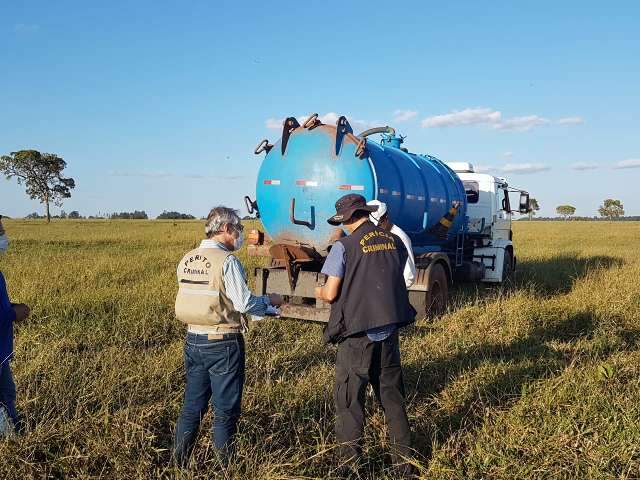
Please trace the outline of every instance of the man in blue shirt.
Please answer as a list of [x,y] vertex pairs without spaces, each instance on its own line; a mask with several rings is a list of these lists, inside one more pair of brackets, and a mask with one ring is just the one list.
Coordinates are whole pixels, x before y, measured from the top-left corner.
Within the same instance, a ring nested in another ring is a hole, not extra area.
[[[4,410],[12,422],[16,431],[21,432],[22,426],[16,407],[16,389],[9,363],[13,356],[13,322],[25,320],[29,315],[30,311],[26,305],[20,304],[13,304],[10,302],[4,277],[0,271],[0,409]],[[8,241],[0,218],[0,254],[4,253],[8,247]],[[0,437],[9,433],[0,427]],[[0,412],[1,417],[3,412]]]
[[260,296],[253,295],[248,287],[245,272],[239,260],[233,253],[241,248],[243,240],[243,226],[236,210],[222,206],[212,209],[208,216],[205,226],[206,237],[197,248],[187,253],[180,262],[177,269],[178,289],[175,308],[176,317],[188,326],[184,350],[186,383],[183,407],[177,423],[173,449],[174,458],[181,465],[188,463],[197,438],[202,418],[208,409],[210,402],[214,415],[211,435],[212,443],[222,463],[228,463],[233,457],[237,425],[241,412],[241,404],[245,373],[245,344],[243,335],[247,328],[246,316],[264,317],[278,312],[275,308],[283,303],[282,296],[275,294]]
[[357,470],[357,462],[362,454],[362,444],[366,387],[371,384],[374,392],[383,407],[389,430],[394,461],[397,466],[398,477],[411,476],[414,472],[407,459],[411,454],[411,434],[405,407],[404,388],[398,334],[399,329],[413,322],[416,313],[409,303],[403,272],[408,256],[406,248],[399,237],[369,222],[369,214],[376,211],[378,206],[367,205],[364,196],[349,193],[336,201],[336,214],[327,221],[332,225],[342,225],[350,234],[334,243],[322,269],[327,278],[326,284],[316,289],[316,297],[331,304],[331,315],[323,334],[325,342],[338,344],[334,398],[336,409],[336,439],[339,444],[338,454],[347,469]]

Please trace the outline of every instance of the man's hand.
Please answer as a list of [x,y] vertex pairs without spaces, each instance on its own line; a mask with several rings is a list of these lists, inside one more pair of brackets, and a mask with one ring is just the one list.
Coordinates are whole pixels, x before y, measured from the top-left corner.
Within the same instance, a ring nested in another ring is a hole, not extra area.
[[269,300],[270,304],[277,307],[282,305],[284,302],[284,300],[282,296],[278,294],[272,293],[270,294],[269,295]]
[[30,309],[27,305],[23,304],[14,304],[13,307],[16,314],[16,321],[22,321],[29,317],[30,313]]

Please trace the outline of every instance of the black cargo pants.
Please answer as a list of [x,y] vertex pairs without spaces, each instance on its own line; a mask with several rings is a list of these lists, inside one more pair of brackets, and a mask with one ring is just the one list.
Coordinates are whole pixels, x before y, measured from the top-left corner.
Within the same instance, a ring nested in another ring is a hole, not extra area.
[[338,346],[336,366],[336,381],[334,395],[337,414],[336,429],[336,439],[339,444],[339,455],[343,461],[357,458],[362,454],[361,441],[363,435],[365,398],[367,385],[371,384],[376,397],[382,406],[390,434],[394,457],[394,463],[403,463],[402,458],[410,455],[411,442],[409,426],[405,408],[404,387],[399,346],[398,331],[385,340],[378,342],[371,341],[366,334],[345,339]]

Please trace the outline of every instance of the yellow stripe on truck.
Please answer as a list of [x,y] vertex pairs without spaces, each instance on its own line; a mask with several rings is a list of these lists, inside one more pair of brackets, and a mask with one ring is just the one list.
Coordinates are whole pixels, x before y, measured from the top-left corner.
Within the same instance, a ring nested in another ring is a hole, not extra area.
[[448,228],[450,228],[452,225],[452,221],[449,220],[444,217],[442,218],[441,218],[439,223]]

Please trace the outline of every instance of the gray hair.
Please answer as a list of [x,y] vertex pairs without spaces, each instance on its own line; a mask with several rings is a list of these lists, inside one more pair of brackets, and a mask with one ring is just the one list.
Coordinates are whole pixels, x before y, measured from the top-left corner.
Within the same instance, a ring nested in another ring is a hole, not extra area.
[[235,209],[222,206],[217,206],[210,211],[207,217],[205,228],[205,234],[209,239],[216,234],[221,232],[226,224],[234,225],[238,225],[241,223],[241,219],[239,215],[239,211]]

